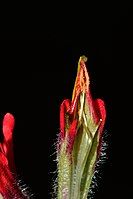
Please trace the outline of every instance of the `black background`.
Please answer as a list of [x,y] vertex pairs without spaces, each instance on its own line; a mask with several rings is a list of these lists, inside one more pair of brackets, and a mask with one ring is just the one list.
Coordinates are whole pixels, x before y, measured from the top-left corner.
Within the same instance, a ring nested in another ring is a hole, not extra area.
[[[84,54],[88,57],[87,67],[91,78],[91,89],[94,98],[103,98],[106,104],[107,114],[106,129],[110,135],[109,143],[108,158],[101,184],[95,198],[99,199],[118,198],[132,198],[132,178],[133,174],[132,169],[133,166],[132,161],[132,101],[131,97],[132,89],[132,26],[130,7],[125,5],[113,6],[98,5],[89,6],[86,4],[80,4],[78,8],[74,5],[62,5],[60,9],[56,4],[56,8],[46,7],[44,11],[37,12],[36,16],[31,15],[25,20],[28,28],[32,26],[32,32],[24,29],[23,17],[16,22],[21,31],[11,31],[3,32],[1,38],[2,41],[0,59],[0,121],[6,112],[11,112],[16,119],[14,135],[15,158],[18,170],[23,175],[25,182],[30,185],[37,198],[50,198],[51,187],[54,176],[53,172],[56,170],[55,155],[51,155],[55,152],[54,142],[55,144],[57,136],[59,132],[59,108],[63,99],[67,98],[71,98],[77,67],[78,57]],[[9,24],[11,19],[9,18]]]

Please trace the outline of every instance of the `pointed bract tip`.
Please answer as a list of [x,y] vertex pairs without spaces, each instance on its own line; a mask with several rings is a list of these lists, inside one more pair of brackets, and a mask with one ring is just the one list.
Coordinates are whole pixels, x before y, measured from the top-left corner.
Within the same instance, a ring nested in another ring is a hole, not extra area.
[[15,120],[12,114],[10,113],[6,113],[3,120],[3,132],[5,140],[8,140],[12,138],[12,134],[14,126]]

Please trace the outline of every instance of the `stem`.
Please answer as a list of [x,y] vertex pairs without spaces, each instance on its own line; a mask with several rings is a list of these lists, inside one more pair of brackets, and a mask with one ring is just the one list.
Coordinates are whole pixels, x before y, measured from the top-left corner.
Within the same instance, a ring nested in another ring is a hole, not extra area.
[[57,198],[60,199],[70,199],[70,192],[71,176],[71,164],[69,155],[67,154],[66,153],[67,139],[62,142],[60,151],[58,155],[58,193]]

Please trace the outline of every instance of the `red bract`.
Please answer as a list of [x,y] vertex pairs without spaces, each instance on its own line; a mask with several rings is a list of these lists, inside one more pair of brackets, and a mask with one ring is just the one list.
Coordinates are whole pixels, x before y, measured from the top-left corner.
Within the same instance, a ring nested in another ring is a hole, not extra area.
[[4,199],[10,199],[24,198],[24,197],[18,187],[15,178],[15,169],[13,151],[13,143],[12,139],[14,124],[14,117],[9,113],[8,113],[4,116],[3,123],[3,129],[2,127],[3,133],[3,138],[1,142],[0,143],[0,193]]
[[[104,102],[100,99],[93,100],[93,99],[90,92],[90,82],[88,74],[85,63],[87,59],[83,56],[79,59],[77,75],[74,88],[72,97],[72,101],[71,101],[67,99],[62,102],[60,109],[60,132],[61,130],[60,136],[63,141],[67,136],[69,152],[70,151],[71,152],[73,147],[73,143],[77,132],[78,126],[82,123],[81,119],[82,121],[83,105],[85,108],[85,114],[87,122],[90,122],[89,127],[93,135],[93,131],[98,125],[99,136],[101,137],[103,130],[104,125],[106,116],[105,105],[104,107]],[[82,104],[82,102],[83,97],[84,98],[84,102]]]

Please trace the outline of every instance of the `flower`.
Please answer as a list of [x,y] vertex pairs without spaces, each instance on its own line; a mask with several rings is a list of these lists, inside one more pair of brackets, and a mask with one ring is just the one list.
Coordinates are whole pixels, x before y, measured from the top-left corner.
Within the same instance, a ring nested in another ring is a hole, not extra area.
[[14,161],[13,146],[13,142],[12,138],[14,125],[15,121],[13,115],[9,113],[8,113],[4,116],[3,123],[3,129],[2,127],[3,135],[2,133],[3,138],[1,142],[0,140],[0,198],[8,199],[19,198],[23,199],[25,198],[24,196],[17,185],[16,178],[16,174]]
[[58,161],[58,199],[78,199],[87,198],[88,193],[92,178],[94,173],[95,165],[99,155],[100,151],[100,146],[103,129],[105,122],[106,114],[104,102],[100,99],[93,100],[90,90],[90,81],[86,67],[85,63],[88,59],[84,56],[81,56],[79,60],[78,65],[77,75],[72,96],[72,102],[68,99],[64,100],[61,105],[60,110],[60,124],[59,145],[57,157]]

